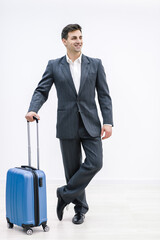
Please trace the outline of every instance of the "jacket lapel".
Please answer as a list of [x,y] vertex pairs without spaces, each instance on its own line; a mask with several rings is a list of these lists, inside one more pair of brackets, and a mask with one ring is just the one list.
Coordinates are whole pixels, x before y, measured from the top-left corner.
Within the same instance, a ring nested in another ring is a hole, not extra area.
[[82,54],[81,70],[81,72],[80,85],[78,94],[79,96],[81,92],[83,87],[88,75],[89,69],[89,63],[90,63],[86,56]]
[[[78,95],[79,96],[81,92],[88,75],[89,69],[89,63],[90,63],[86,56],[82,54],[81,71],[80,85]],[[74,93],[77,97],[77,94],[73,80],[70,70],[69,64],[66,60],[66,56],[64,56],[61,62],[62,66],[62,70],[68,83],[72,89]]]

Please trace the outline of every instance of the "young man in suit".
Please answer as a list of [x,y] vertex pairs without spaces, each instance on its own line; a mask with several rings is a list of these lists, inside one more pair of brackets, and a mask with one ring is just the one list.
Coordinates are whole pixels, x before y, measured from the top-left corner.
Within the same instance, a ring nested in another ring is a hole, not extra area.
[[[33,116],[35,116],[39,119],[38,111],[46,100],[53,83],[54,83],[57,91],[58,103],[56,133],[56,137],[59,138],[65,174],[66,180],[66,185],[58,188],[57,193],[58,200],[57,205],[57,215],[60,221],[63,217],[63,211],[67,204],[71,203],[75,204],[75,214],[72,220],[73,224],[80,224],[84,222],[85,215],[89,208],[86,199],[85,189],[86,187],[94,176],[102,167],[103,154],[102,145],[102,140],[110,137],[112,133],[113,120],[112,119],[112,103],[108,87],[106,80],[106,76],[100,59],[87,57],[81,51],[83,45],[82,30],[78,24],[68,24],[62,31],[61,37],[67,51],[66,55],[60,58],[49,61],[41,80],[34,92],[28,112],[25,117],[29,121],[33,122]],[[95,101],[95,91],[96,89],[103,120],[103,124],[102,128],[98,115]],[[82,163],[81,145],[83,147],[86,157]]]

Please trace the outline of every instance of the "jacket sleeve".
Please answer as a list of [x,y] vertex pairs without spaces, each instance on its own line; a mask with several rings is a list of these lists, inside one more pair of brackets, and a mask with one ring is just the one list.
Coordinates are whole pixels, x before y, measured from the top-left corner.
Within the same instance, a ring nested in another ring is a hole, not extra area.
[[112,101],[110,96],[109,91],[108,85],[106,80],[106,76],[103,65],[101,60],[99,60],[98,71],[97,73],[96,86],[98,98],[99,103],[103,119],[103,124],[111,124],[113,127],[113,122],[112,105]]
[[32,97],[28,111],[28,112],[33,111],[37,113],[41,107],[48,98],[48,95],[54,81],[53,78],[52,66],[51,61],[49,61],[45,71],[40,82],[39,82],[37,87],[34,92]]

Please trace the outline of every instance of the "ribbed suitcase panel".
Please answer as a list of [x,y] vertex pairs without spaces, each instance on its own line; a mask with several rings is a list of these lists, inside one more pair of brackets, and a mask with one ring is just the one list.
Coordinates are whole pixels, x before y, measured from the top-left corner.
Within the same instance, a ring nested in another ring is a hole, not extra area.
[[31,172],[22,170],[17,168],[13,168],[9,170],[8,170],[7,174],[6,193],[6,216],[9,220],[12,223],[21,226],[24,224],[28,225],[29,224],[35,224],[34,215],[34,197],[33,180],[33,176]]

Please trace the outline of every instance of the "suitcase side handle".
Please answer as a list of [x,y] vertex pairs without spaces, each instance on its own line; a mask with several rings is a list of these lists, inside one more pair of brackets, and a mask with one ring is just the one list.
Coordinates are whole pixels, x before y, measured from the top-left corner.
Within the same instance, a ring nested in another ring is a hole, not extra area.
[[[30,168],[31,166],[31,151],[30,136],[30,123],[31,122],[27,121],[27,125],[28,139],[28,162]],[[35,119],[37,124],[35,125],[37,125],[36,129],[38,130],[36,130],[37,134],[37,168],[39,171],[39,135],[38,122],[38,118],[34,116],[33,115],[33,119]]]

